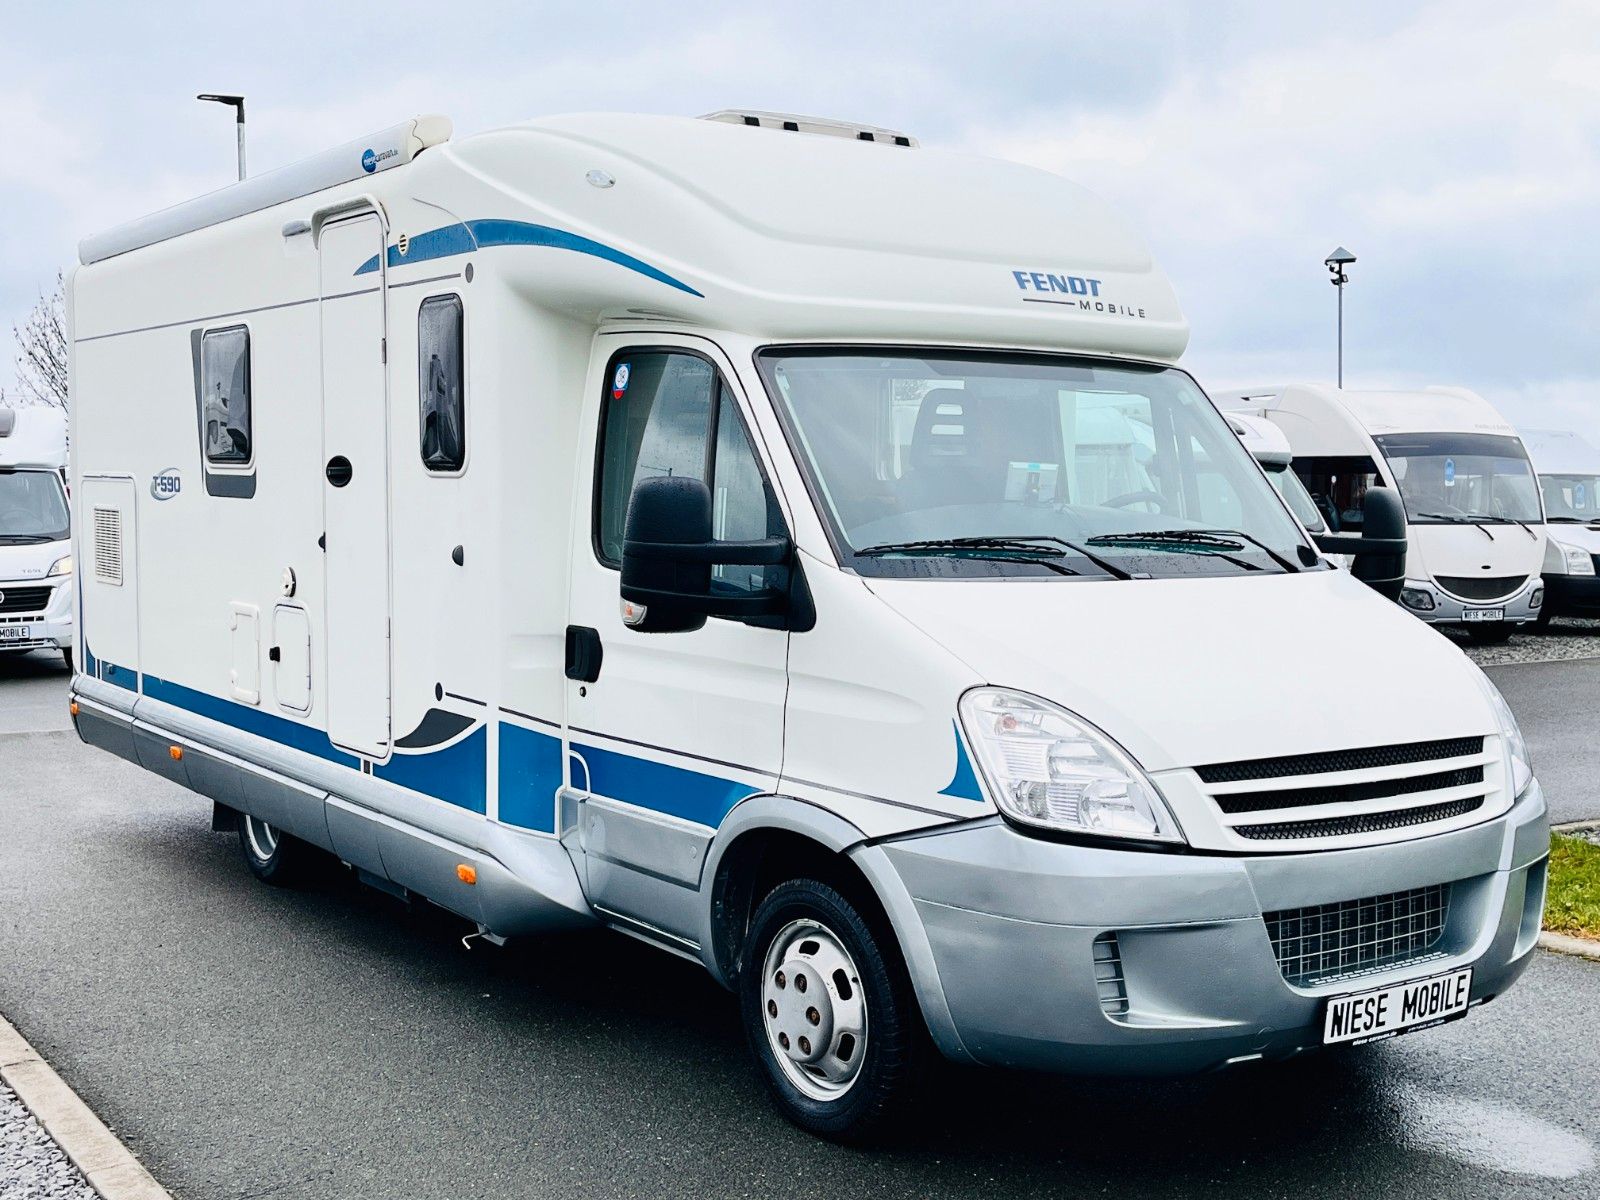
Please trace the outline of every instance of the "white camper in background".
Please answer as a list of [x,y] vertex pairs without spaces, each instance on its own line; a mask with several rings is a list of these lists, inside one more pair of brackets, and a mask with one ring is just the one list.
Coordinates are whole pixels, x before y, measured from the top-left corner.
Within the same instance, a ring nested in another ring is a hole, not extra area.
[[1539,480],[1547,520],[1548,546],[1543,571],[1546,593],[1540,613],[1541,624],[1556,616],[1600,618],[1600,461],[1600,451],[1580,435],[1569,431],[1528,429],[1521,433]]
[[423,118],[86,241],[70,286],[74,492],[85,563],[75,717],[81,737],[213,798],[258,876],[280,882],[323,847],[381,888],[426,896],[500,938],[596,921],[700,963],[732,989],[766,1084],[788,1117],[821,1134],[857,1136],[895,1108],[925,1043],[959,1061],[1099,1072],[1198,1071],[1438,1024],[1511,987],[1536,946],[1548,840],[1545,805],[1510,710],[1467,657],[1320,556],[1198,385],[1176,365],[1188,331],[1167,279],[1110,208],[1057,176],[929,148],[874,127],[737,111],[699,120],[611,115],[553,117],[450,142],[445,121]]
[[1362,499],[1370,486],[1397,488],[1405,506],[1408,541],[1407,580],[1399,602],[1427,622],[1464,625],[1476,642],[1499,642],[1536,620],[1544,594],[1540,574],[1545,552],[1542,506],[1527,454],[1513,427],[1481,397],[1464,389],[1435,387],[1420,391],[1350,391],[1323,385],[1299,384],[1217,394],[1221,408],[1263,416],[1285,431],[1293,451],[1294,468],[1335,532],[1360,529]]
[[62,652],[70,668],[73,660],[73,561],[70,542],[68,501],[63,478],[68,465],[66,415],[47,406],[17,409],[0,408],[0,653],[44,649]]
[[1331,532],[1315,501],[1291,467],[1293,455],[1287,436],[1279,427],[1263,417],[1236,411],[1229,411],[1224,414],[1230,426],[1250,453],[1301,525],[1313,536]]

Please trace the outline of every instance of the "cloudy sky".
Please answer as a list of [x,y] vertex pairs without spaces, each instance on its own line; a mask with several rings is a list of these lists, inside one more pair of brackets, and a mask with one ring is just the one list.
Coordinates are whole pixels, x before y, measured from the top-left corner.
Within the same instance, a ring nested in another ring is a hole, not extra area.
[[[693,114],[734,105],[829,115],[906,129],[931,144],[1015,158],[1066,174],[1110,199],[1146,234],[1174,281],[1194,328],[1186,365],[1210,386],[1332,378],[1334,294],[1320,262],[1337,243],[1358,254],[1347,296],[1347,383],[1360,387],[1445,382],[1478,388],[1518,422],[1586,428],[1600,442],[1600,373],[1595,334],[1600,304],[1600,4],[1353,1],[1327,7],[1261,2],[984,3],[834,4],[453,3],[149,3],[0,0],[6,32],[0,58],[0,329],[18,322],[85,234],[229,181],[234,168],[230,114],[192,99],[199,90],[248,94],[251,170],[264,170],[423,111],[451,115],[458,135],[537,114],[597,108]],[[0,389],[10,385],[9,344],[0,359]]]

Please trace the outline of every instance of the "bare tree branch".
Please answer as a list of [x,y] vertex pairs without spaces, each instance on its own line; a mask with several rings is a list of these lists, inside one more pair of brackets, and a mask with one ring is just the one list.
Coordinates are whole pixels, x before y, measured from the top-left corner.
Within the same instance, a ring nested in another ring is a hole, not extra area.
[[13,329],[16,344],[15,363],[19,392],[16,398],[23,406],[38,405],[67,409],[69,401],[63,276],[58,273],[53,290],[47,295],[43,295],[23,323]]

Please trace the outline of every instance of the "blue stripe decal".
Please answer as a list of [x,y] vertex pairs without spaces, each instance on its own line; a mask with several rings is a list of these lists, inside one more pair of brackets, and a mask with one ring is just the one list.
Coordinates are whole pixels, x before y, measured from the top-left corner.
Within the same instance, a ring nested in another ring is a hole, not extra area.
[[748,784],[574,742],[573,749],[582,755],[589,769],[591,793],[716,828],[736,804],[759,790]]
[[357,768],[360,764],[356,758],[334,747],[324,731],[182,686],[147,674],[144,678],[145,695],[196,714],[343,766]]
[[981,802],[985,799],[967,753],[959,728],[953,721],[957,759],[952,780],[939,794],[953,797]]
[[376,777],[413,791],[428,795],[479,814],[486,813],[487,777],[487,728],[481,726],[463,739],[442,749],[420,754],[395,754],[387,764],[374,765],[372,773]]
[[[474,249],[495,246],[530,246],[560,249],[593,256],[616,264],[698,298],[703,298],[703,294],[682,281],[639,259],[598,241],[549,226],[503,219],[483,219],[441,227],[410,238],[407,255],[401,256],[396,245],[387,248],[386,257],[389,268],[467,253]],[[374,255],[357,268],[355,275],[376,272],[379,257]]]
[[501,721],[499,728],[499,820],[503,823],[550,833],[555,833],[555,794],[564,781],[561,737]]
[[137,674],[129,668],[122,667],[107,661],[100,662],[102,669],[101,677],[103,681],[132,692],[138,692]]

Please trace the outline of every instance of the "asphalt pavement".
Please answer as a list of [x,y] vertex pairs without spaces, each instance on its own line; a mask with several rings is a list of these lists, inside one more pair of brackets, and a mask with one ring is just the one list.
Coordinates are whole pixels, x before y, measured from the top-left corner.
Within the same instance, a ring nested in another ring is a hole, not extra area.
[[[0,1009],[178,1198],[689,1196],[1185,1196],[1223,1186],[1239,1197],[1600,1196],[1600,1115],[1592,1082],[1600,1076],[1600,964],[1540,952],[1522,983],[1460,1023],[1363,1050],[1179,1081],[1133,1083],[944,1069],[926,1090],[918,1123],[886,1147],[870,1152],[837,1148],[794,1131],[768,1107],[736,1023],[733,999],[696,967],[605,931],[464,950],[461,922],[423,904],[410,909],[333,871],[304,890],[271,889],[251,879],[230,836],[209,832],[209,802],[79,743],[71,732],[0,733]],[[64,678],[0,661],[0,715],[64,705]],[[1515,706],[1565,685],[1497,674]],[[1561,756],[1555,733],[1538,765],[1547,776]]]

